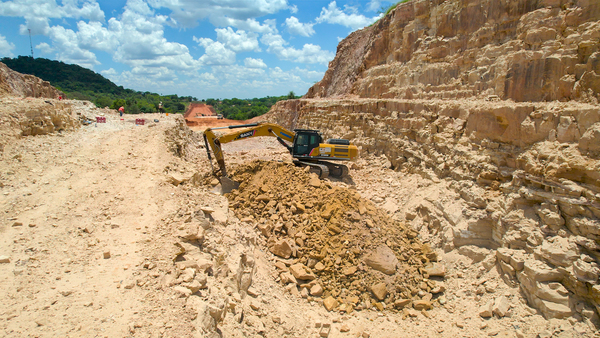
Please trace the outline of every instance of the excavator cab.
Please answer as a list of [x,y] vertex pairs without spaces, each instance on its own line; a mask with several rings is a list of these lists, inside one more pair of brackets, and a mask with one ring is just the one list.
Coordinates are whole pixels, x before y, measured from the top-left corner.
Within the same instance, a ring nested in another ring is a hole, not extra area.
[[315,148],[319,147],[322,142],[322,138],[318,131],[314,130],[299,129],[295,129],[296,136],[294,140],[292,155],[295,157],[301,157],[310,156],[311,151]]

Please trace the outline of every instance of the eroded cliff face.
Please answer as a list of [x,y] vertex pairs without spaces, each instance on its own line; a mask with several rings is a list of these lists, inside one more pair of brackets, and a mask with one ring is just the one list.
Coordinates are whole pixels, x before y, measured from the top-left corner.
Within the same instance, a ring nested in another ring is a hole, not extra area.
[[65,94],[50,85],[50,83],[32,75],[18,73],[9,68],[4,64],[0,62],[0,96],[30,97],[41,98],[50,98],[55,99]]
[[352,34],[339,45],[337,54],[324,78],[309,90],[306,97],[313,98],[352,95],[364,98],[401,98],[414,99],[482,98],[491,95],[520,102],[527,101],[566,101],[574,99],[584,101],[597,100],[600,89],[600,54],[598,50],[600,35],[600,2],[593,0],[518,0],[514,1],[498,0],[427,1],[415,0],[400,5],[388,15],[372,26]]
[[352,34],[340,44],[336,55],[322,81],[313,86],[303,99],[280,102],[263,118],[290,128],[320,129],[326,138],[347,138],[360,147],[362,158],[385,155],[390,168],[420,175],[445,187],[439,198],[400,206],[394,215],[408,222],[437,249],[468,254],[480,249],[492,250],[497,268],[509,283],[519,285],[529,304],[542,312],[546,318],[573,318],[597,323],[600,310],[600,136],[599,76],[600,1],[525,0],[517,1],[415,1],[398,6],[392,13],[373,26]]

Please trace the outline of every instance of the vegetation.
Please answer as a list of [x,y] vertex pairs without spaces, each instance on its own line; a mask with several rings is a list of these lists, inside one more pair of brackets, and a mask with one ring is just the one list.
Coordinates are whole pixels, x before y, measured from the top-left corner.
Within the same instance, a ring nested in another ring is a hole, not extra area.
[[272,105],[279,101],[283,100],[299,98],[292,91],[288,95],[276,97],[272,97],[268,96],[264,98],[243,99],[236,99],[238,98],[218,100],[215,99],[201,100],[209,105],[213,106],[217,114],[222,114],[225,118],[239,120],[245,120],[262,115],[269,111]]
[[[122,106],[125,108],[125,113],[132,114],[157,112],[159,103],[162,102],[164,111],[168,113],[184,113],[190,102],[199,102],[196,98],[189,96],[167,95],[163,96],[155,93],[147,92],[140,92],[118,86],[101,75],[80,66],[42,58],[32,58],[28,56],[20,56],[16,58],[2,58],[0,61],[13,70],[25,74],[31,74],[51,83],[55,87],[66,94],[66,98],[92,101],[99,107],[108,107],[112,109],[117,109]],[[223,100],[215,99],[201,100],[207,104],[212,105],[218,113],[229,119],[245,120],[268,112],[272,105],[281,100],[298,98],[292,90],[287,96],[258,98],[241,100],[236,98]]]

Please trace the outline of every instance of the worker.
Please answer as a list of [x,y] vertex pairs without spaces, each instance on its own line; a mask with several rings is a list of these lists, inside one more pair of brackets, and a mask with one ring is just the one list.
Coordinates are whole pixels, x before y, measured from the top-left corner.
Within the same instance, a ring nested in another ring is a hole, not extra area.
[[159,102],[158,106],[158,110],[161,115],[161,117],[164,112],[163,105],[162,101],[160,102]]
[[124,112],[124,108],[122,105],[119,109],[120,116],[122,117]]

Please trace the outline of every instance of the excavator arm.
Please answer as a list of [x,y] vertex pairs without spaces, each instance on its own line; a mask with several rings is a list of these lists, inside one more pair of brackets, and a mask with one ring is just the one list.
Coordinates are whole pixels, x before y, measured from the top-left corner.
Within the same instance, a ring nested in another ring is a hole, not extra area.
[[[231,126],[211,128],[206,129],[203,135],[209,160],[214,174],[220,179],[223,192],[228,192],[237,187],[237,183],[228,178],[222,150],[220,144],[261,136],[269,136],[274,137],[292,153],[291,147],[284,142],[287,141],[293,143],[296,134],[278,125],[269,123],[255,123],[253,124],[235,125]],[[225,129],[238,129],[243,128],[234,132],[218,136],[214,132],[214,130]],[[213,153],[219,168],[215,169],[212,164],[211,149]]]

